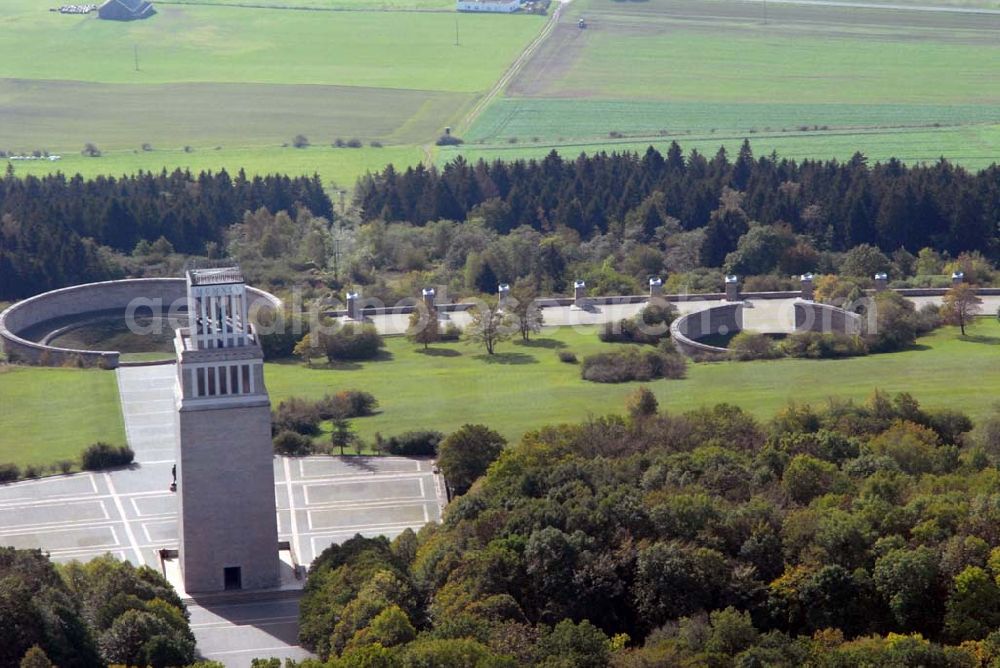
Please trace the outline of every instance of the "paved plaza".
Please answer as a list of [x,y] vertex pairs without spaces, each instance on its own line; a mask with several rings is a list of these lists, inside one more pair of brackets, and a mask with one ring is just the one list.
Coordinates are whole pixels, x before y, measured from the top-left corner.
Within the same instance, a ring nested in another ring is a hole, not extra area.
[[[174,365],[120,368],[118,376],[128,440],[136,452],[136,463],[128,469],[60,476],[0,486],[0,544],[46,550],[55,561],[86,560],[105,553],[160,569],[158,549],[178,547],[176,495],[168,490],[172,480],[174,424],[173,399]],[[404,530],[440,519],[444,490],[430,460],[392,457],[274,457],[274,464],[279,540],[289,542],[298,563],[307,565],[329,544],[342,542],[356,534],[396,536]],[[296,646],[298,600],[280,597],[269,600],[234,601],[230,598],[211,604],[197,600],[189,605],[201,654],[234,666],[247,665],[254,656],[303,657],[307,654]]]

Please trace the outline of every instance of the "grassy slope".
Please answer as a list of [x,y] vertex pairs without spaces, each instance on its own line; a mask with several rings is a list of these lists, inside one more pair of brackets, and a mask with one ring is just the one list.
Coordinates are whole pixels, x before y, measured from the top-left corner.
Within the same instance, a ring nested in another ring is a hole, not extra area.
[[95,370],[0,367],[0,462],[13,462],[21,466],[28,464],[49,464],[62,459],[77,460],[81,451],[89,444],[101,440],[118,445],[125,443],[124,425],[121,413],[115,373]]
[[[371,391],[381,402],[381,414],[353,421],[360,435],[369,438],[377,431],[389,436],[409,429],[431,428],[449,431],[466,422],[484,422],[513,439],[527,430],[547,424],[581,420],[588,415],[622,411],[624,398],[639,384],[603,385],[581,381],[578,366],[558,362],[554,345],[564,346],[581,356],[606,348],[589,329],[546,330],[543,340],[530,347],[508,343],[501,346],[502,357],[494,363],[480,356],[479,350],[463,344],[433,346],[450,356],[430,356],[417,352],[413,345],[399,337],[387,340],[392,360],[363,363],[350,370],[309,369],[295,364],[269,364],[265,372],[273,403],[291,396],[317,396],[346,388]],[[928,407],[954,407],[979,417],[988,411],[1000,392],[1000,325],[993,318],[979,324],[973,333],[981,339],[958,340],[955,329],[947,328],[921,340],[919,350],[838,361],[783,360],[770,362],[691,364],[687,380],[649,382],[665,410],[680,410],[722,402],[735,403],[765,418],[789,400],[820,402],[832,395],[863,399],[876,387],[895,392],[909,391]]]

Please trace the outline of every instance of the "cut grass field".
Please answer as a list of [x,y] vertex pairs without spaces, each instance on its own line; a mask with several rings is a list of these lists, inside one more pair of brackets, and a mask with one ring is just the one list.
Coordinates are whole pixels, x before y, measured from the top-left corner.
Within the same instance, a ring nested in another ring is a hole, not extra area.
[[12,462],[22,467],[30,464],[49,465],[61,460],[72,460],[77,468],[80,452],[95,441],[103,441],[122,446],[126,442],[115,374],[109,371],[0,366],[0,463]]
[[[467,344],[436,345],[426,354],[401,337],[387,339],[387,359],[351,365],[349,369],[308,368],[294,363],[267,364],[266,380],[273,404],[291,396],[316,397],[348,388],[372,392],[380,402],[380,414],[351,421],[360,436],[370,440],[377,431],[388,437],[410,429],[437,429],[448,433],[464,423],[486,423],[513,441],[526,431],[548,424],[577,422],[589,416],[623,411],[625,398],[641,383],[612,385],[584,382],[577,366],[558,361],[558,350],[571,350],[581,357],[610,347],[598,340],[593,328],[546,330],[532,345],[502,344],[493,359]],[[910,392],[926,407],[960,409],[977,418],[989,412],[1000,393],[1000,327],[995,318],[982,319],[963,340],[954,328],[945,328],[919,340],[915,350],[846,360],[791,360],[689,364],[687,379],[647,382],[666,411],[679,411],[722,402],[738,405],[765,419],[788,401],[821,402],[832,396],[863,399],[877,387],[890,392]]]

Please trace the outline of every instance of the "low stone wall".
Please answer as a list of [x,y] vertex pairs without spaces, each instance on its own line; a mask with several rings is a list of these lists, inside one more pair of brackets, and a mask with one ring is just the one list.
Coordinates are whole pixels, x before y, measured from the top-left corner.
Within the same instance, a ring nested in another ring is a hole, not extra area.
[[861,333],[862,316],[834,306],[815,302],[802,301],[794,304],[795,332],[808,332],[828,333],[833,332],[843,334],[852,335]]
[[[47,321],[64,321],[68,317],[126,309],[131,305],[141,305],[143,312],[175,313],[186,309],[186,280],[182,278],[150,278],[146,279],[130,279],[84,284],[47,292],[16,303],[0,314],[0,342],[4,351],[12,361],[51,366],[60,366],[71,363],[92,367],[115,368],[119,365],[120,352],[116,351],[97,351],[62,348],[43,344],[20,336],[27,330],[36,330]],[[258,303],[281,308],[281,301],[270,293],[247,287],[251,309]]]
[[671,326],[671,336],[675,346],[682,354],[691,357],[727,355],[727,349],[702,343],[697,340],[711,335],[719,334],[723,335],[743,330],[743,305],[740,301],[713,307],[685,315],[675,320]]

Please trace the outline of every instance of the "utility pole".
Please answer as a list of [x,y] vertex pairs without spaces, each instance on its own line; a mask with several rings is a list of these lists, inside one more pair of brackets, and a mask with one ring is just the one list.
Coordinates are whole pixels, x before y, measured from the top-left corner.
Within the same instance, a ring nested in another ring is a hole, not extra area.
[[763,0],[764,16],[764,25],[767,25],[768,21],[767,8],[767,0]]
[[134,60],[135,70],[136,72],[140,71],[139,64],[138,48],[137,44],[135,45],[134,46]]
[[459,26],[459,22],[456,16],[455,23],[455,46],[460,46]]

